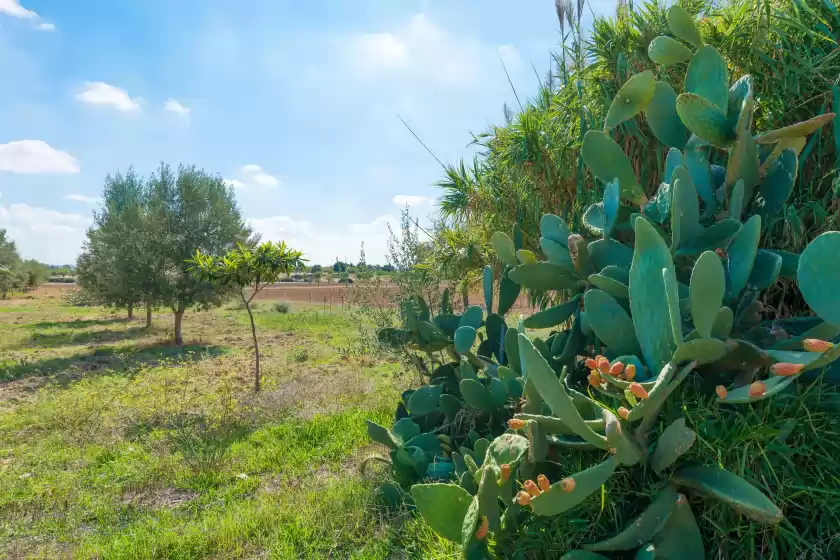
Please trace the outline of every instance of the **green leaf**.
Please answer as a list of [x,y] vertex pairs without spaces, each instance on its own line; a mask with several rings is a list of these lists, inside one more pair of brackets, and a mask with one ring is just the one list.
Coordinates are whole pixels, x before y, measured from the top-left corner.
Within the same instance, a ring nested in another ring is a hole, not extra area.
[[617,354],[633,354],[639,352],[639,347],[633,322],[623,307],[609,294],[599,289],[589,289],[584,296],[584,307],[587,311],[587,320],[596,336],[613,352]]
[[552,214],[544,214],[540,221],[540,231],[542,236],[555,242],[565,247],[567,244],[567,240],[570,233],[569,229],[565,221],[559,216]]
[[459,325],[460,327],[467,326],[477,330],[481,325],[483,321],[483,311],[480,306],[474,305],[466,309],[461,318]]
[[640,204],[646,201],[643,188],[638,183],[631,162],[619,145],[607,134],[599,131],[590,130],[584,137],[581,153],[586,164],[595,176],[605,184],[617,178],[620,184],[622,197],[636,204]]
[[422,416],[439,410],[438,403],[443,390],[442,386],[426,385],[413,392],[409,398],[407,405],[408,410],[412,416]]
[[680,166],[675,173],[675,182],[672,189],[673,195],[671,203],[671,213],[672,239],[671,250],[674,251],[694,238],[701,230],[698,195],[691,181],[682,177],[676,178],[682,169],[687,174],[686,168]]
[[599,274],[593,274],[588,277],[588,280],[593,286],[606,292],[613,297],[623,299],[629,299],[629,289],[628,285],[614,279],[610,277]]
[[709,44],[702,47],[695,53],[690,62],[687,69],[684,88],[685,92],[696,95],[707,100],[718,108],[725,118],[729,103],[729,72],[726,62],[717,50]]
[[549,490],[533,498],[530,504],[535,515],[544,516],[554,516],[569,510],[579,504],[590,495],[599,490],[604,483],[611,477],[615,470],[616,462],[610,455],[604,462],[568,477],[574,482],[574,489],[568,492],[564,491],[562,487],[562,481],[552,484]]
[[646,70],[633,76],[620,88],[612,102],[605,120],[605,128],[613,128],[619,124],[635,116],[645,109],[654,95],[655,83],[652,70]]
[[392,431],[402,442],[406,442],[419,435],[420,433],[420,429],[418,425],[409,418],[402,418],[393,426]]
[[517,283],[511,280],[509,276],[512,268],[508,266],[505,270],[500,281],[499,294],[499,299],[497,313],[503,316],[514,305],[521,291],[521,286]]
[[390,449],[398,449],[400,445],[398,441],[394,437],[390,430],[374,422],[367,420],[367,433],[369,438],[373,441],[384,445]]
[[580,306],[580,294],[564,303],[538,312],[524,319],[523,322],[526,328],[537,329],[542,329],[556,326],[568,320],[572,315]]
[[743,226],[731,244],[728,251],[728,257],[730,292],[733,298],[737,297],[745,288],[754,264],[761,232],[761,216],[753,215]]
[[655,558],[659,560],[705,560],[706,556],[701,533],[688,502],[684,496],[680,495],[675,508],[664,527],[654,539],[655,553]]
[[740,178],[733,187],[729,202],[729,218],[740,221],[743,211],[745,202],[744,181]]
[[710,337],[722,301],[725,293],[725,286],[726,280],[723,265],[719,257],[712,251],[705,251],[698,259],[693,268],[690,283],[690,292],[691,314],[695,329],[701,336],[706,338]]
[[679,38],[697,47],[701,47],[703,43],[699,30],[695,24],[693,18],[685,9],[680,6],[675,4],[668,9],[667,16],[668,25],[672,33]]
[[519,265],[510,272],[510,279],[526,288],[541,291],[571,289],[576,287],[581,283],[576,271],[564,266],[547,262],[537,262],[539,263]]
[[659,437],[656,449],[651,458],[651,465],[655,472],[658,474],[673,464],[677,459],[688,451],[694,443],[696,439],[696,433],[685,425],[685,418],[681,417],[670,424]]
[[836,113],[827,113],[805,121],[779,129],[762,134],[755,138],[757,143],[764,144],[770,144],[785,139],[807,136],[816,131],[826,124],[834,120]]
[[738,181],[743,181],[743,194],[744,200],[751,200],[755,185],[760,181],[759,166],[759,161],[757,145],[752,135],[752,123],[754,102],[751,95],[744,99],[735,128],[736,140],[731,150],[727,168],[725,184],[729,191]]
[[541,249],[550,262],[571,268],[574,266],[570,255],[566,245],[558,243],[546,237],[540,237],[540,245]]
[[537,262],[536,255],[532,251],[525,249],[517,250],[516,255],[519,263],[524,264],[532,264]]
[[735,133],[729,126],[725,115],[722,110],[709,100],[693,93],[682,93],[677,98],[676,110],[682,121],[688,130],[716,147],[724,149],[728,148],[734,143]]
[[662,269],[661,274],[666,293],[670,322],[674,343],[679,347],[683,341],[681,311],[677,283],[675,275],[672,270]]
[[516,251],[514,247],[513,242],[508,235],[502,232],[495,232],[491,237],[491,243],[500,260],[505,264],[509,266],[517,266],[518,262],[516,258]]
[[648,49],[648,55],[654,63],[665,67],[688,61],[692,56],[692,51],[679,42],[667,36],[657,36],[650,43]]
[[486,265],[483,272],[483,289],[487,314],[492,313],[493,305],[493,293],[494,289],[493,276],[493,270],[490,265]]
[[589,243],[588,248],[590,257],[595,269],[600,270],[608,266],[615,266],[629,270],[633,256],[633,249],[619,242],[612,239],[600,239]]
[[840,329],[840,270],[840,232],[833,231],[821,234],[809,244],[800,256],[797,272],[800,290],[804,299],[811,309],[825,321]]
[[726,470],[715,467],[703,466],[695,466],[682,469],[672,477],[672,481],[677,485],[693,489],[727,503],[747,517],[759,522],[771,524],[777,524],[784,518],[781,510],[761,492],[743,478]]
[[462,549],[465,554],[470,552],[474,546],[475,536],[474,534],[478,526],[480,515],[479,499],[475,495],[469,505],[461,526],[461,539]]
[[711,336],[718,339],[724,339],[728,338],[734,324],[734,314],[731,308],[724,306],[719,309],[715,317],[711,332]]
[[632,319],[639,345],[648,367],[653,371],[659,371],[670,359],[676,347],[672,335],[665,286],[661,280],[663,268],[674,271],[672,258],[663,240],[650,224],[643,219],[637,218],[635,222],[636,241],[632,265],[630,269],[630,303]]
[[462,397],[466,403],[475,408],[482,411],[492,411],[495,407],[494,400],[490,392],[482,383],[477,380],[471,379],[463,379],[459,385]]
[[467,491],[455,484],[415,484],[411,489],[411,494],[416,507],[432,529],[442,537],[455,542],[461,542],[461,529],[473,498]]
[[763,222],[769,225],[770,221],[781,210],[788,199],[794,187],[798,169],[798,159],[796,153],[793,149],[785,149],[775,162],[759,188],[752,206],[753,211],[761,217]]
[[774,284],[778,278],[781,271],[783,262],[781,256],[766,250],[759,249],[756,254],[754,266],[747,283],[748,289],[759,291],[765,290]]
[[753,77],[747,74],[742,76],[731,85],[728,94],[728,107],[726,112],[731,128],[735,128],[743,115],[743,111],[744,101],[749,97],[754,97]]
[[678,347],[673,356],[672,360],[677,363],[696,361],[698,365],[702,365],[719,361],[734,350],[734,346],[730,343],[714,338],[697,338],[686,342]]
[[723,219],[704,229],[696,236],[677,250],[676,255],[693,255],[701,253],[708,250],[713,250],[727,247],[730,242],[739,232],[741,228],[741,222],[736,220],[727,219]]
[[456,330],[454,338],[455,351],[461,354],[467,353],[475,343],[477,335],[476,329],[470,326],[461,326]]
[[646,509],[637,517],[620,533],[603,541],[583,546],[588,550],[595,551],[618,551],[636,548],[649,541],[663,528],[677,505],[677,492],[673,486],[667,485],[657,495]]
[[[677,94],[667,82],[657,81],[655,87],[654,94],[645,112],[647,121],[656,138],[665,145],[680,150],[684,148],[687,141],[689,133],[679,116],[676,109]],[[651,46],[659,39],[669,39],[664,37],[658,37]]]

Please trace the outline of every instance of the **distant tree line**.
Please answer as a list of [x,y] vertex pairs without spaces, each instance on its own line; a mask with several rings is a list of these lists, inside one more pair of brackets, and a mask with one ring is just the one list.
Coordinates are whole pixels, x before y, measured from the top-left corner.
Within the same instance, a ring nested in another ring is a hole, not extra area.
[[157,171],[145,180],[130,169],[127,173],[108,176],[105,180],[102,209],[94,213],[94,224],[87,232],[87,239],[76,264],[76,279],[82,289],[107,306],[125,309],[130,320],[136,308],[145,307],[147,327],[152,325],[152,314],[155,309],[170,309],[174,316],[174,341],[182,345],[182,319],[186,310],[193,307],[204,308],[219,304],[234,291],[231,286],[191,274],[189,261],[197,251],[211,255],[223,255],[240,244],[254,244],[258,241],[244,222],[232,191],[219,176],[213,176],[193,166],[180,166],[175,172],[169,165],[161,164]]
[[23,260],[20,256],[15,243],[9,238],[6,230],[0,227],[0,298],[7,299],[9,292],[17,291],[28,291],[36,288],[45,282],[50,274],[48,266],[33,259]]

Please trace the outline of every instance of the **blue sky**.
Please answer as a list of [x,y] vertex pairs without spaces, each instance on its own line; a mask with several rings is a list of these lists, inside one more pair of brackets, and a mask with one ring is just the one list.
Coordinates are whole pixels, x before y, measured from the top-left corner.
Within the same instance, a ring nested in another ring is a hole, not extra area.
[[[304,251],[312,262],[328,264],[336,257],[356,260],[364,240],[368,262],[385,262],[387,223],[395,224],[406,201],[420,218],[433,213],[441,169],[397,119],[399,113],[445,163],[470,155],[470,133],[503,122],[502,103],[516,104],[499,60],[504,60],[521,97],[531,96],[538,86],[531,65],[544,75],[560,37],[552,0],[440,0],[272,1],[188,0],[0,0],[0,207],[0,226],[9,230],[24,257],[52,263],[73,262],[77,256],[106,175],[132,166],[146,176],[161,162],[194,164],[223,177],[234,187],[243,215],[266,239],[283,240]],[[609,0],[592,2],[596,11],[614,3]]]

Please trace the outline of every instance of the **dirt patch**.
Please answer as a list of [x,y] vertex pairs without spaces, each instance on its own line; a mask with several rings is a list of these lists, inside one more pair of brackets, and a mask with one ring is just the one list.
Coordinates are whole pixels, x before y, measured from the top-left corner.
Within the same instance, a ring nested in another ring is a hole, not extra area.
[[31,399],[35,392],[44,385],[49,382],[49,378],[39,377],[29,377],[3,383],[0,384],[0,410],[13,408],[18,405]]
[[277,411],[287,411],[300,418],[310,418],[317,414],[329,413],[342,407],[343,401],[368,393],[374,386],[373,381],[359,372],[344,369],[333,364],[313,366],[302,364],[291,365],[292,373],[281,373],[279,377],[279,386],[275,389],[264,391],[260,398],[262,406]]
[[124,493],[122,499],[123,504],[145,509],[171,509],[176,508],[198,497],[198,493],[193,491],[173,488],[159,488],[155,489],[146,489]]

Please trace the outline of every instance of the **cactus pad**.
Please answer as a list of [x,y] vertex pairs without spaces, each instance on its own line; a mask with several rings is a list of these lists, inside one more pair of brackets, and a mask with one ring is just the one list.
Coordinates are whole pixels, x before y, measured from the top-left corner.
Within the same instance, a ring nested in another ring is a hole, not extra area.
[[667,21],[669,28],[674,35],[683,40],[697,47],[703,47],[703,42],[699,30],[695,24],[693,18],[685,9],[678,5],[674,5],[667,11]]
[[678,41],[666,36],[657,36],[650,43],[648,49],[648,55],[655,64],[665,67],[688,61],[693,55],[692,51]]
[[726,149],[731,146],[735,139],[735,134],[729,127],[725,113],[711,101],[694,93],[682,93],[677,98],[676,111],[688,130],[717,147]]
[[533,329],[540,329],[552,327],[559,325],[568,320],[575,311],[579,309],[581,297],[578,295],[564,303],[538,312],[524,319],[523,323],[525,327]]
[[691,93],[707,100],[718,108],[725,118],[729,103],[729,74],[726,62],[718,51],[714,47],[706,45],[699,49],[692,58],[687,69],[684,87],[685,92]]
[[[610,456],[605,461],[551,485],[550,490],[533,498],[530,504],[535,515],[543,516],[553,516],[564,512],[576,506],[589,496],[597,491],[614,473],[616,466],[616,461]],[[570,491],[563,489],[572,486]],[[573,484],[566,482],[571,480]]]
[[651,465],[656,473],[660,473],[671,465],[682,455],[689,450],[696,440],[696,433],[685,425],[685,418],[681,417],[674,421],[663,431],[658,440],[657,447],[651,458]]
[[516,256],[516,251],[513,242],[509,236],[502,232],[495,232],[491,238],[491,243],[498,257],[505,265],[512,266],[517,266],[518,262]]
[[706,556],[701,533],[688,501],[681,495],[677,501],[677,505],[665,525],[653,541],[655,549],[655,558],[661,560],[704,560]]
[[800,289],[807,304],[825,321],[836,327],[840,327],[840,275],[840,232],[834,231],[823,233],[812,241],[801,254],[798,265],[797,274]]
[[[656,138],[665,145],[680,150],[684,148],[688,138],[688,130],[683,123],[676,110],[677,94],[667,82],[657,81],[655,87],[654,94],[645,112],[648,123]],[[651,49],[660,38],[676,42],[666,37],[657,37],[651,44]]]
[[595,335],[613,352],[617,354],[632,354],[639,351],[639,347],[633,322],[623,307],[609,294],[599,289],[589,289],[584,296],[584,305],[587,310],[587,320]]
[[706,338],[710,337],[725,291],[725,272],[721,261],[717,254],[711,251],[705,251],[698,259],[693,268],[690,283],[690,292],[691,314],[695,329],[701,336]]
[[577,287],[580,282],[579,277],[576,271],[564,266],[547,262],[537,262],[539,263],[519,265],[510,272],[510,279],[526,288],[541,291],[571,289]]
[[628,524],[627,528],[615,536],[600,542],[583,546],[588,550],[595,551],[617,551],[633,549],[651,540],[665,525],[677,505],[678,495],[675,488],[668,484],[657,495],[650,504],[641,514]]
[[621,196],[637,205],[646,201],[643,189],[636,178],[631,162],[622,149],[609,135],[603,132],[591,130],[585,134],[581,153],[587,166],[598,179],[606,183],[618,177],[621,188]]

